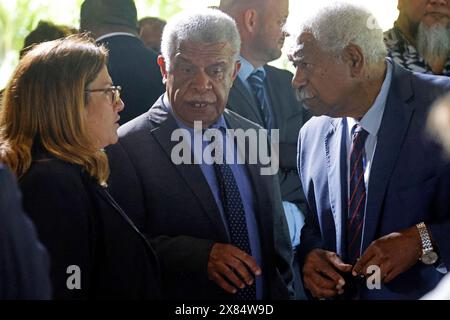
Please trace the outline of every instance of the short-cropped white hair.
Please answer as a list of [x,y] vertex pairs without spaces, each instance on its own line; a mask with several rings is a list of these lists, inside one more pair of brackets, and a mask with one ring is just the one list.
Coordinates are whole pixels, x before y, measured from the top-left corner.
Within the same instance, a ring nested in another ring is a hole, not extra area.
[[349,3],[341,2],[336,2],[325,6],[315,12],[313,16],[301,23],[297,36],[304,32],[310,32],[318,42],[322,49],[335,54],[340,55],[349,44],[354,44],[361,48],[367,64],[370,66],[384,60],[387,54],[387,50],[383,40],[383,32],[376,19],[370,11],[361,6]]
[[200,10],[183,12],[176,15],[171,18],[166,25],[163,31],[161,43],[161,53],[165,60],[167,69],[170,70],[171,60],[175,53],[181,42],[188,41],[204,43],[229,43],[235,53],[233,58],[237,61],[239,59],[240,47],[240,36],[234,20],[228,15],[217,9],[206,8]]

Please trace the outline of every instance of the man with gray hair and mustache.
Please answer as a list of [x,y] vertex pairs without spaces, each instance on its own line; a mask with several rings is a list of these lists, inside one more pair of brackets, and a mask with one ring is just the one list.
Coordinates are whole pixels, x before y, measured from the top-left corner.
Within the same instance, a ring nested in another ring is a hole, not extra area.
[[395,23],[393,28],[385,32],[384,39],[389,52],[389,56],[396,62],[406,68],[417,72],[441,75],[450,76],[450,0],[398,0],[398,4],[399,16]]
[[450,268],[450,167],[442,156],[442,147],[426,139],[426,116],[433,101],[450,90],[450,78],[410,72],[387,58],[381,28],[368,27],[375,25],[372,13],[358,5],[339,3],[322,7],[319,12],[303,23],[298,32],[297,42],[289,56],[297,69],[292,82],[304,104],[315,116],[301,128],[298,146],[298,167],[308,206],[300,244],[300,260],[305,288],[316,298],[378,299],[417,299],[433,288]]
[[[119,130],[119,143],[108,151],[111,159],[111,190],[137,223],[152,240],[161,264],[163,290],[166,298],[188,300],[233,299],[238,300],[289,299],[292,294],[291,246],[276,175],[261,175],[262,166],[248,161],[236,163],[234,155],[238,153],[229,129],[262,130],[260,127],[226,108],[229,91],[239,70],[240,37],[233,19],[219,10],[204,9],[193,12],[183,12],[169,20],[162,34],[161,51],[158,61],[167,91],[148,112],[123,125]],[[222,142],[220,149],[211,159],[207,154],[208,143],[203,132],[210,133],[215,130],[218,138],[213,142]],[[196,161],[179,161],[180,155],[174,151],[180,144],[174,136],[180,133],[186,138],[188,149],[182,156]],[[133,190],[134,200],[129,197],[129,190]]]

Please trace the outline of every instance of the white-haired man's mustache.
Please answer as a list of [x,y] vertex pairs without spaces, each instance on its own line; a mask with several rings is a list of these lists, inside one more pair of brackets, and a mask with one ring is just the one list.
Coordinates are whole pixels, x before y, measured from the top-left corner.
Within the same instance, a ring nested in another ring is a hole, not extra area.
[[303,101],[307,99],[310,99],[314,97],[312,94],[308,93],[305,87],[301,88],[300,88],[295,91],[296,95],[296,97],[299,101]]

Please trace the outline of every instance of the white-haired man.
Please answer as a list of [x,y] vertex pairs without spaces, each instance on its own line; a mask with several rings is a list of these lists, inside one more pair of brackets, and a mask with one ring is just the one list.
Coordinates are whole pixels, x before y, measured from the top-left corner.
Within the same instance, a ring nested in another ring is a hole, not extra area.
[[[267,64],[281,56],[286,33],[284,29],[289,12],[289,0],[220,0],[220,9],[235,19],[241,38],[241,49],[240,56],[241,68],[230,92],[228,103],[230,109],[267,129],[279,129],[280,141],[280,162],[279,179],[284,208],[289,228],[292,244],[295,251],[300,241],[300,233],[304,219],[303,211],[305,206],[305,200],[296,168],[296,149],[298,133],[301,127],[309,118],[309,114],[301,105],[295,96],[295,92],[290,84],[293,76],[291,72],[274,67]],[[294,259],[294,281],[296,298],[300,299],[305,298],[299,273],[297,271],[297,259]]]
[[411,73],[385,57],[386,52],[381,29],[366,27],[372,15],[366,10],[351,4],[328,5],[303,24],[290,57],[296,67],[293,84],[302,100],[315,116],[301,130],[298,149],[298,166],[308,205],[305,226],[302,231],[300,254],[304,285],[315,298],[341,297],[367,299],[417,299],[436,285],[450,265],[450,168],[441,156],[441,147],[425,139],[423,132],[429,107],[436,97],[450,90],[450,78]]
[[389,56],[396,62],[408,69],[418,72],[450,76],[450,0],[398,0],[398,4],[399,16],[395,23],[393,28],[385,32],[385,42],[389,52]]
[[[239,128],[256,130],[260,127],[225,108],[229,91],[239,69],[238,57],[240,45],[239,35],[234,21],[220,10],[207,9],[196,12],[183,13],[172,18],[164,29],[161,45],[162,54],[158,59],[167,93],[145,114],[119,128],[119,144],[111,149],[111,188],[128,211],[134,213],[133,219],[138,220],[143,207],[143,228],[150,236],[160,259],[163,278],[163,289],[168,299],[290,299],[292,272],[290,266],[292,251],[282,207],[278,183],[275,176],[260,176],[260,164],[233,162],[236,149],[227,129]],[[212,161],[207,155],[207,143],[204,139],[203,130],[194,129],[197,121],[207,133],[213,127],[223,140],[221,161]],[[179,154],[174,151],[179,143],[176,133],[186,135],[189,149],[183,152],[183,159],[193,155],[197,162],[177,161]],[[131,187],[135,195],[142,191],[143,199],[130,200],[127,194]],[[135,186],[125,184],[132,176],[139,178]]]

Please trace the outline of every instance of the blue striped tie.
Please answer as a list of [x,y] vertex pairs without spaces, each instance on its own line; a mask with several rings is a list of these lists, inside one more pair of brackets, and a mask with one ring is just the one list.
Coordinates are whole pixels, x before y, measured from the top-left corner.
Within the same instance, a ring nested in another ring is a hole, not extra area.
[[256,97],[257,102],[259,103],[261,114],[263,118],[264,124],[264,128],[268,129],[268,130],[272,129],[272,117],[270,108],[265,90],[264,83],[265,75],[262,70],[257,70],[248,77],[248,81],[252,88],[253,92]]
[[347,234],[347,251],[350,264],[354,264],[361,254],[360,249],[362,237],[362,228],[364,220],[366,197],[366,190],[365,186],[363,161],[365,156],[365,141],[368,135],[368,132],[358,125],[355,125],[352,142],[352,146],[350,154],[350,184],[348,200]]

